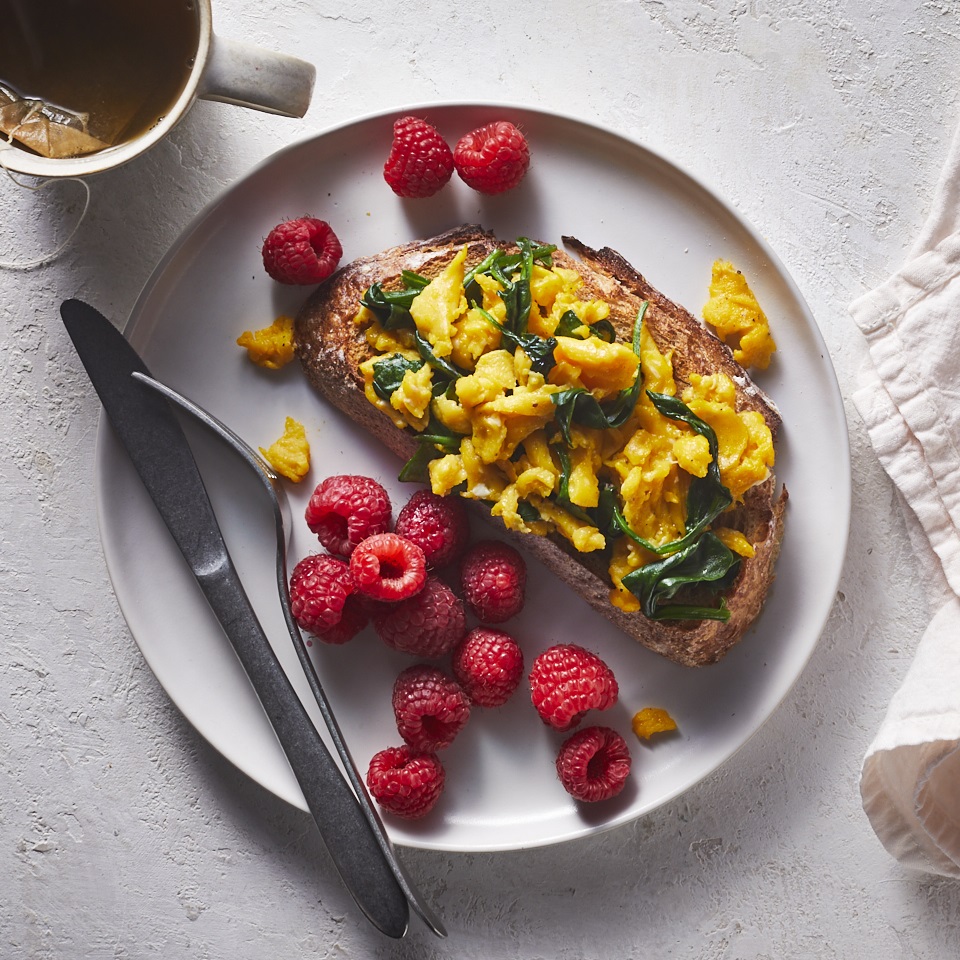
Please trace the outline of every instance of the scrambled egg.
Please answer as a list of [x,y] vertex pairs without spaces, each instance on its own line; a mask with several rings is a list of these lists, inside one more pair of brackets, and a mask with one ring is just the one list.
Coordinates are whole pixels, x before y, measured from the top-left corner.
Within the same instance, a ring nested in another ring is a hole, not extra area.
[[672,731],[678,729],[675,721],[667,711],[661,708],[646,707],[637,712],[632,719],[632,730],[637,737],[643,739],[649,739],[657,733]]
[[268,327],[255,331],[245,331],[236,341],[238,345],[246,348],[252,362],[269,369],[280,369],[294,359],[294,319],[288,316],[281,315]]
[[284,434],[267,449],[260,447],[260,452],[277,473],[295,482],[301,481],[310,469],[310,450],[304,426],[293,418],[286,417]]
[[703,310],[704,320],[714,328],[719,338],[732,347],[735,359],[743,366],[766,369],[777,347],[770,333],[768,321],[742,274],[729,261],[717,260],[713,266],[708,301]]
[[[651,544],[663,545],[685,534],[687,493],[692,477],[706,477],[712,458],[709,441],[684,423],[661,414],[646,392],[677,396],[670,354],[662,353],[644,325],[640,330],[639,355],[630,345],[591,335],[591,328],[611,314],[607,302],[578,298],[581,279],[574,271],[534,264],[530,281],[531,303],[526,332],[555,340],[550,368],[540,373],[526,350],[501,329],[506,310],[499,282],[485,273],[475,277],[483,303],[469,306],[464,288],[466,247],[413,300],[409,311],[421,344],[427,343],[436,359],[455,363],[459,374],[452,382],[436,375],[436,362],[426,362],[412,329],[386,330],[365,306],[356,316],[375,355],[361,365],[367,398],[402,428],[450,432],[443,454],[428,462],[430,487],[439,496],[451,493],[488,502],[508,529],[537,534],[560,533],[580,552],[603,551],[611,544],[585,511],[598,507],[603,486],[611,484],[619,493],[619,509],[632,530]],[[723,373],[691,377],[680,399],[716,432],[720,478],[737,503],[752,485],[767,478],[774,461],[771,433],[759,412],[737,412],[735,384]],[[557,424],[559,394],[579,389],[598,401],[613,401],[634,386],[639,371],[643,388],[624,424],[601,429],[570,421],[564,435]],[[657,557],[628,536],[616,537],[610,551],[611,601],[623,610],[638,610],[641,603],[620,583],[625,575]],[[754,549],[742,533],[715,523],[713,532],[736,554],[749,557]],[[387,360],[393,378],[388,397],[382,380]],[[740,347],[755,352],[755,337],[742,334]]]
[[718,439],[720,474],[736,502],[740,502],[748,489],[766,479],[774,462],[774,451],[771,433],[762,415],[756,411],[736,412],[735,407],[735,386],[723,373],[704,376],[693,374],[690,378],[691,385],[683,392],[682,399],[694,413],[712,427]]

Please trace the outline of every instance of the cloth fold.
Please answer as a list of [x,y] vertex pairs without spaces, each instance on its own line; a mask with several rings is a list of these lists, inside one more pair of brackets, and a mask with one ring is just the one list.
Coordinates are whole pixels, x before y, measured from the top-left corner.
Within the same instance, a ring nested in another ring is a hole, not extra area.
[[907,507],[911,538],[925,567],[931,602],[938,610],[920,641],[912,665],[864,759],[860,785],[864,808],[881,842],[896,859],[909,868],[960,879],[960,441],[960,130],[955,134],[934,195],[932,210],[903,267],[885,282],[850,305],[850,312],[866,339],[870,355],[854,398],[881,463],[896,485]]

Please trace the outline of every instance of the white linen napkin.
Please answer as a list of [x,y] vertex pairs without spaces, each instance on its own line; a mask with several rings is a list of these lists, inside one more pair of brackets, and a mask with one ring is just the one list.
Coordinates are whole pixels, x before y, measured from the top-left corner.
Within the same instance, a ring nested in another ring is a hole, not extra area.
[[909,868],[960,879],[960,130],[953,141],[934,196],[933,209],[903,268],[887,281],[851,304],[850,312],[867,340],[870,358],[854,400],[863,417],[877,454],[911,512],[907,516],[912,540],[927,574],[931,600],[938,610],[921,639],[914,660],[864,760],[860,784],[864,809],[881,842],[897,860]]

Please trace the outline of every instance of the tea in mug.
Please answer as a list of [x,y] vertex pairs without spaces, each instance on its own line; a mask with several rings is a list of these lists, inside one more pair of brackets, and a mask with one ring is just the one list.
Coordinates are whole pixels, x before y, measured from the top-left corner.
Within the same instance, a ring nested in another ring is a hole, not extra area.
[[0,135],[42,155],[52,157],[76,157],[135,139],[162,119],[183,90],[192,68],[199,40],[199,21],[195,0],[0,0]]

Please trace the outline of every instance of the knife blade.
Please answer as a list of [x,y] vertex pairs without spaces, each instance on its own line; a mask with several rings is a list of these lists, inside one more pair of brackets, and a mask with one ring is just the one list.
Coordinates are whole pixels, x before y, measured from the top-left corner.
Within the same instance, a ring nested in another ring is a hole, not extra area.
[[279,663],[251,605],[231,559],[190,446],[166,399],[138,383],[132,375],[136,370],[150,377],[150,372],[122,334],[101,313],[80,300],[66,300],[61,306],[61,317],[114,430],[247,673],[288,760],[327,849],[343,881],[366,917],[387,936],[401,938],[409,924],[409,905],[360,806]]

